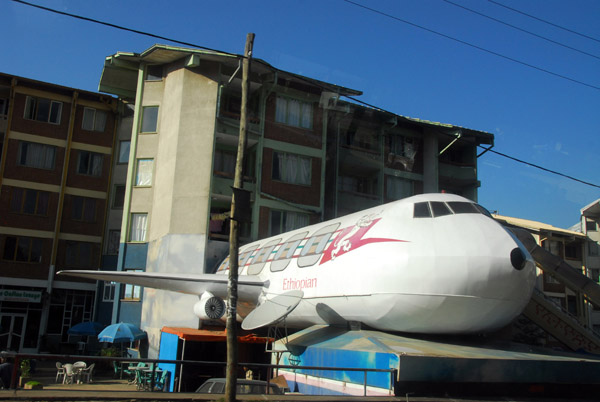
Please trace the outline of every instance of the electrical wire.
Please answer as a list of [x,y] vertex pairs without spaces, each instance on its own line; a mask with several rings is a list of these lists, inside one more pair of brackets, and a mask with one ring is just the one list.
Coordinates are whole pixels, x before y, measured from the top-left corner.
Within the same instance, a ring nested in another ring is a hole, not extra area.
[[240,55],[221,51],[188,42],[181,41],[143,31],[133,29],[110,23],[91,18],[69,13],[46,7],[20,0],[11,0],[11,1],[43,10],[54,13],[78,19],[126,31],[163,40],[183,45],[201,49],[242,58],[246,57]]
[[[506,154],[483,146],[478,144],[478,147],[482,149],[486,152],[490,152],[495,154],[528,166],[539,169],[546,172],[556,175],[596,188],[600,188],[600,185],[585,181],[563,173],[550,169],[540,166]],[[349,96],[344,96],[353,101],[364,105],[384,113],[395,115],[394,113],[375,106],[368,103]],[[452,134],[439,131],[439,133],[455,139],[456,137]]]
[[600,91],[600,87],[595,85],[584,82],[534,65],[502,54],[462,40],[425,27],[375,9],[350,0],[342,0],[342,1],[395,20],[414,27],[434,34],[456,42],[476,49],[504,59],[530,68],[574,83]]
[[491,20],[509,27],[519,31],[530,35],[546,41],[559,46],[566,48],[587,56],[600,60],[600,57],[595,55],[573,47],[551,39],[535,33],[516,26],[491,16],[482,13],[449,0],[441,0],[454,6],[465,10],[480,16]]
[[[184,45],[238,57],[246,57],[239,55],[221,51],[190,43],[168,38],[161,36],[120,26],[90,18],[64,12],[37,5],[21,0],[11,0],[11,1],[41,9],[47,11],[91,22],[143,35],[166,40]],[[478,145],[487,151],[523,164],[557,175],[567,178],[574,181],[594,187],[600,188],[600,185],[593,184],[559,172],[539,166],[491,149]],[[369,10],[400,21],[408,24],[468,45],[474,47],[479,48],[479,47],[428,29],[384,13],[359,4],[349,0],[342,0],[344,1]],[[376,110],[394,115],[396,114],[349,96],[344,96],[347,98]],[[320,85],[313,81],[305,80],[313,85]],[[582,84],[600,90],[600,88],[583,83]],[[482,48],[480,49],[490,53],[495,54],[495,53]],[[579,82],[565,77],[561,77],[575,82]],[[545,72],[545,70],[532,66],[532,67]],[[509,59],[508,57],[497,54],[498,56]],[[549,72],[551,75],[562,76]],[[527,64],[517,61],[521,64]]]
[[552,26],[574,34],[600,43],[600,39],[592,37],[587,35],[565,27],[551,22],[532,15],[493,0],[487,0],[490,2],[499,6],[520,14],[536,20]]

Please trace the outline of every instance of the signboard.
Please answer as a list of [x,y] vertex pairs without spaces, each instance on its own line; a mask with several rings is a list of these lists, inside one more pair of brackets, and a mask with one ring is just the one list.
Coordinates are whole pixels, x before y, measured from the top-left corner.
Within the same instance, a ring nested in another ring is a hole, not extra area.
[[4,289],[0,289],[0,301],[22,302],[37,303],[41,303],[41,299],[42,291],[28,291],[20,290]]

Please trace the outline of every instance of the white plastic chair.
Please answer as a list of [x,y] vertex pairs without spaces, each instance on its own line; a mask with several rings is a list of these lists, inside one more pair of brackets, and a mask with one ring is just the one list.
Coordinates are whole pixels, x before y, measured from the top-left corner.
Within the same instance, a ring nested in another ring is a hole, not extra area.
[[61,362],[56,362],[56,366],[57,372],[55,382],[58,383],[60,378],[63,382],[66,372],[66,371]]
[[92,381],[92,376],[95,365],[93,362],[90,366],[81,370],[80,375],[81,381],[87,383],[91,383]]
[[75,376],[76,376],[73,365],[68,363],[69,364],[64,364],[63,367],[65,370],[65,372],[63,380],[63,384],[72,384]]
[[82,361],[78,361],[73,364],[73,373],[77,381],[77,383],[80,383],[80,375],[82,372],[87,366],[88,365],[84,362]]

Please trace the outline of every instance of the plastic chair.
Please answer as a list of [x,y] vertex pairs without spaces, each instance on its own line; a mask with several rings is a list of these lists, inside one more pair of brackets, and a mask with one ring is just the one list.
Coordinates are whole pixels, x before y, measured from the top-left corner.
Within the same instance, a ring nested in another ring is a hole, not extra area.
[[80,375],[81,381],[87,383],[91,383],[92,381],[92,376],[95,365],[93,362],[90,366],[85,368],[81,370]]
[[74,370],[73,364],[66,364],[62,366],[65,370],[65,372],[63,380],[63,384],[72,384],[75,376],[76,376],[76,374]]
[[65,378],[66,371],[61,362],[55,362],[57,371],[55,382],[58,383],[60,379],[64,381],[64,376]]
[[167,386],[169,382],[169,376],[170,372],[166,370],[164,370],[161,375],[157,379],[155,383],[154,390],[159,391],[167,392]]

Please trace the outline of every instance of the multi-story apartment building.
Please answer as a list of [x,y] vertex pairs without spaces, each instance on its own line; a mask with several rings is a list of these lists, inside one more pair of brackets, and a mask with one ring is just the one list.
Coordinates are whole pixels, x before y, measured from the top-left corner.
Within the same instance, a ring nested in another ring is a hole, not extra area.
[[51,84],[0,73],[0,346],[0,350],[36,351],[43,348],[59,352],[61,343],[69,341],[67,331],[73,324],[94,319],[96,284],[78,280],[55,277],[56,271],[63,269],[95,269],[99,268],[105,242],[104,230],[109,206],[109,187],[116,121],[116,99],[109,96]]
[[[361,92],[279,70],[261,60],[253,59],[250,80],[249,131],[244,170],[244,188],[251,191],[251,223],[242,226],[242,241],[257,239],[417,193],[447,191],[477,199],[477,145],[493,145],[493,135],[458,127],[413,119],[340,100],[341,96],[357,96]],[[141,53],[118,53],[106,59],[99,89],[135,104],[117,269],[156,272],[211,273],[228,251],[228,222],[239,128],[241,88],[240,56],[223,53],[157,45]],[[138,321],[149,334],[150,354],[156,353],[161,327],[166,326],[198,327],[199,323],[192,310],[198,297],[116,284],[117,301],[113,311],[113,321]]]
[[[596,200],[580,210],[581,218],[580,224],[581,232],[587,236],[587,241],[585,245],[584,253],[586,260],[587,276],[597,283],[600,283],[600,200]],[[596,332],[600,335],[600,306],[589,305],[589,310],[591,324]]]

